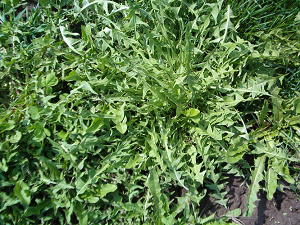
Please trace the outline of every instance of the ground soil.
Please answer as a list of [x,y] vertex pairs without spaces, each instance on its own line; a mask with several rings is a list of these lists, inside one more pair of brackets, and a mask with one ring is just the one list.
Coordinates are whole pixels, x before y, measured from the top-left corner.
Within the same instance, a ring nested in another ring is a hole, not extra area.
[[[300,204],[299,197],[292,191],[287,188],[284,188],[284,192],[276,191],[274,195],[272,200],[268,200],[265,192],[261,191],[257,194],[259,201],[256,202],[257,207],[254,211],[251,217],[239,217],[237,218],[246,225],[271,225],[275,224],[290,225],[300,225]],[[229,199],[228,202],[228,208],[231,210],[238,208],[242,210],[242,215],[246,212],[247,208],[247,204],[246,195],[248,194],[248,190],[247,185],[243,178],[231,176],[225,181],[229,182],[226,185],[226,189],[229,193],[225,197]],[[208,216],[216,212],[215,217],[216,219],[222,216],[228,212],[228,209],[218,204],[214,198],[210,196],[208,196],[202,201],[201,205],[205,207],[203,209],[205,215]]]
[[[18,13],[22,12],[27,6],[28,10],[29,15],[30,15],[32,11],[36,8],[38,1],[39,0],[28,0],[19,7],[18,6],[17,13]],[[24,20],[25,18],[26,20],[26,13],[24,12],[22,16]],[[41,6],[39,6],[39,9],[41,9]]]

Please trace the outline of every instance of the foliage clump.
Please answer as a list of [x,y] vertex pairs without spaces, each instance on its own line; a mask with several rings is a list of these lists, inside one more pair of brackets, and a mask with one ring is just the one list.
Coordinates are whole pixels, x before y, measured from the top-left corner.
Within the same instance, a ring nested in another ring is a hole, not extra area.
[[[299,191],[299,144],[300,100],[299,89],[300,23],[299,4],[291,6],[288,1],[234,1],[175,1],[171,0],[131,1],[68,1],[42,0],[32,9],[26,1],[4,0],[0,4],[0,75],[1,81],[0,102],[0,180],[0,222],[7,224],[28,224],[32,223],[53,224],[201,224],[211,221],[213,217],[203,218],[200,202],[209,193],[221,205],[227,207],[227,202],[224,179],[227,174],[235,174],[249,180],[248,209],[245,215],[251,217],[259,189],[263,189],[270,200],[284,179],[294,191]],[[222,217],[236,221],[241,212],[235,209]]]

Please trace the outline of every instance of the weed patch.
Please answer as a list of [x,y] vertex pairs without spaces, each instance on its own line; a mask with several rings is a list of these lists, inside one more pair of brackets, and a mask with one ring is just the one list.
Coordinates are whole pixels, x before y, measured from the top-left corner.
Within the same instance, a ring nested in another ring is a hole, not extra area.
[[[282,182],[299,195],[299,138],[300,134],[299,57],[300,52],[299,27],[299,2],[292,6],[288,1],[189,1],[156,0],[146,1],[55,1],[49,0],[33,1],[29,4],[16,0],[0,2],[0,77],[1,81],[0,98],[0,222],[7,224],[181,224],[220,224],[228,222],[240,223],[239,216],[251,217],[257,205],[258,195],[262,190],[270,201],[278,191],[283,191]],[[228,173],[241,178],[247,185],[247,208],[243,213],[238,209],[231,210],[228,196],[227,183]],[[227,213],[216,218],[212,215],[205,214],[201,205],[210,195]]]

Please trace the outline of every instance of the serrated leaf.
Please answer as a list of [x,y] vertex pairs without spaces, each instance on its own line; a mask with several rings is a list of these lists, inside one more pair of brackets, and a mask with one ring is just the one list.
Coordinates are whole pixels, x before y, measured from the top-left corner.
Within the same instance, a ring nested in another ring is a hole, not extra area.
[[206,224],[210,221],[215,221],[214,217],[216,213],[215,211],[213,214],[207,217],[200,220],[200,224]]
[[240,216],[242,212],[240,208],[236,208],[236,209],[230,211],[225,214],[228,216],[235,217],[235,218]]
[[51,200],[49,199],[50,200],[46,200],[41,202],[35,207],[27,207],[29,208],[25,211],[25,215],[29,217],[29,216],[34,215],[39,215],[41,210],[44,210],[52,204]]
[[[103,167],[96,172],[95,173],[95,174],[88,179],[87,182],[83,183],[80,188],[77,192],[76,197],[81,194],[84,193],[84,192],[90,183],[92,183],[93,180],[103,172],[109,167],[109,164],[105,164]],[[76,188],[79,188],[79,186],[76,186]]]
[[60,176],[60,172],[56,166],[55,163],[54,163],[49,159],[46,158],[42,156],[38,158],[40,159],[39,160],[45,164],[45,165],[51,172],[52,173],[57,177],[55,178],[59,178]]
[[92,29],[90,25],[88,23],[82,30],[82,37],[86,40],[84,41],[88,41],[92,33],[91,30]]
[[220,31],[225,30],[224,34],[222,38],[222,42],[224,42],[228,34],[229,30],[230,29],[234,29],[234,27],[231,21],[230,20],[230,19],[233,15],[232,11],[229,4],[228,6],[227,4],[227,11],[224,16],[224,18],[225,22],[222,23],[220,27]]
[[87,158],[87,155],[78,165],[78,170],[82,170],[84,166],[84,163]]
[[52,189],[54,194],[58,191],[61,190],[70,189],[74,189],[75,187],[65,182],[67,181],[64,180],[62,181],[61,181],[56,185],[51,188]]
[[139,154],[136,154],[135,158],[134,159],[131,157],[125,167],[126,169],[130,169],[134,167],[144,160]]
[[213,127],[213,131],[212,129],[210,124],[209,123],[207,130],[208,135],[212,137],[213,139],[218,140],[222,140],[222,134],[218,131],[216,127]]
[[189,203],[191,199],[189,197],[185,196],[186,197],[177,197],[178,202],[174,207],[175,209],[170,210],[174,212],[172,214],[173,216],[174,217],[184,210],[187,206],[188,208]]
[[[182,178],[183,171],[176,171],[176,168],[175,170],[172,164],[170,167],[174,170],[170,171],[170,172],[169,176],[178,181],[181,187],[182,187],[188,191],[189,190],[184,184],[184,180],[180,178]],[[180,160],[179,158],[178,162]]]
[[92,88],[88,82],[84,81],[82,81],[81,83],[80,81],[80,86],[75,89],[71,91],[68,97],[72,95],[72,94],[79,93],[81,92],[77,90],[81,89],[85,91],[88,91],[94,94],[97,94]]
[[150,176],[148,182],[148,186],[152,195],[153,195],[157,214],[158,214],[158,218],[160,219],[160,213],[159,200],[161,192],[161,189],[159,183],[159,178],[157,173],[155,169],[154,168],[150,170]]
[[272,163],[272,167],[276,173],[284,178],[288,183],[293,184],[295,183],[294,179],[290,176],[289,169],[287,165],[285,165],[285,160],[280,160],[279,162],[279,160],[275,158]]
[[76,81],[80,80],[80,76],[78,75],[77,71],[71,71],[68,76],[63,79],[66,81]]
[[211,14],[213,17],[215,22],[215,26],[218,22],[217,21],[217,19],[219,12],[219,8],[217,3],[209,4],[210,3],[206,4],[209,5],[212,9]]
[[267,196],[268,200],[270,200],[272,199],[274,194],[276,190],[277,184],[277,175],[273,169],[271,168],[269,168],[268,171],[264,172],[266,173],[265,178],[266,182]]
[[259,183],[264,178],[263,173],[265,165],[265,156],[262,156],[255,159],[255,169],[251,174],[251,184],[249,188],[249,192],[247,196],[247,202],[248,204],[247,209],[246,216],[250,217],[252,215],[253,211],[256,206],[255,207],[254,203],[257,199],[258,201],[257,194],[260,188]]
[[276,148],[276,146],[273,146],[273,147],[268,143],[270,142],[266,142],[266,145],[264,141],[258,141],[256,144],[255,148],[254,153],[259,154],[263,153],[270,158],[283,159],[287,159],[291,161],[298,161],[298,159],[296,158],[292,158],[287,156],[285,151],[281,151],[283,150],[280,148]]
[[[83,51],[75,49],[73,45],[74,45],[80,41],[77,39],[69,38],[65,36],[65,34],[70,33],[65,30],[65,27],[61,26],[60,25],[61,36],[62,34],[63,39],[65,42],[69,47],[71,49],[76,53],[80,55],[83,55],[84,53]],[[75,35],[79,35],[77,34],[72,34]]]
[[127,120],[126,116],[124,119],[124,112],[125,102],[119,109],[115,109],[112,107],[110,107],[110,111],[114,114],[115,118],[113,119],[114,123],[119,124],[117,123],[121,123],[123,120]]
[[204,179],[206,171],[203,171],[200,173],[199,165],[195,167],[194,170],[196,174],[195,177],[196,181],[202,184],[203,184]]
[[172,225],[176,222],[174,222],[174,217],[172,213],[171,215],[170,215],[167,217],[163,217],[162,220],[163,224],[168,225]]
[[6,120],[12,113],[12,111],[8,110],[7,110],[3,112],[0,112],[0,124],[2,124],[2,122]]

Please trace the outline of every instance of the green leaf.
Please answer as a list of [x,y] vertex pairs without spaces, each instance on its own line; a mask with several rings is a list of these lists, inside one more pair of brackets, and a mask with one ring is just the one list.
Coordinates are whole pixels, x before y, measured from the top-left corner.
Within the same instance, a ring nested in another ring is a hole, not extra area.
[[67,81],[76,81],[80,80],[80,77],[77,71],[71,71],[69,74],[69,76],[65,77],[64,80]]
[[156,208],[156,212],[158,216],[159,220],[161,219],[159,203],[159,201],[161,193],[161,189],[159,183],[159,178],[157,173],[155,169],[153,167],[150,171],[150,176],[148,182],[148,186],[152,195],[153,195],[154,199],[155,206]]
[[236,218],[240,216],[242,212],[240,208],[235,208],[237,209],[231,210],[225,214],[227,215],[225,216],[228,216]]
[[213,130],[212,129],[210,124],[209,123],[207,130],[208,135],[212,137],[213,139],[218,140],[222,140],[222,135],[217,129],[214,125]]
[[91,197],[87,199],[88,202],[93,204],[98,202],[100,199],[99,197]]
[[81,89],[85,91],[88,91],[94,94],[97,94],[92,88],[88,82],[84,81],[83,81],[79,83],[81,85],[75,89],[71,91],[68,97],[76,93],[82,93],[77,90]]
[[[298,161],[298,159],[296,158],[292,158],[287,156],[286,152],[280,148],[276,148],[276,146],[274,146],[272,147],[269,142],[271,141],[266,142],[262,141],[258,141],[256,144],[255,149],[253,152],[254,153],[259,154],[263,153],[270,158],[283,159],[287,159],[291,161]],[[267,148],[266,146],[267,144]]]
[[42,83],[43,87],[50,87],[54,86],[58,84],[58,78],[56,77],[54,72],[50,72],[46,77],[45,81],[43,82]]
[[280,122],[281,121],[283,117],[282,100],[277,94],[277,92],[280,90],[276,89],[273,92],[275,96],[273,97],[272,98],[273,112],[275,121],[278,122]]
[[34,44],[40,46],[38,47],[50,46],[54,41],[55,43],[55,39],[48,38],[44,37],[40,38],[36,38],[31,41],[34,43]]
[[199,114],[201,112],[199,110],[194,108],[191,108],[185,112],[185,115],[188,117],[193,117]]
[[74,189],[75,187],[65,182],[67,181],[63,180],[61,181],[56,185],[51,188],[54,194],[58,192],[59,190]]
[[174,217],[180,213],[184,210],[185,210],[186,207],[190,207],[188,206],[191,199],[189,197],[185,196],[186,197],[177,197],[178,203],[179,204],[175,204],[177,205],[173,208],[176,208],[171,210],[173,211],[172,216]]
[[12,135],[9,140],[10,143],[16,143],[20,141],[22,136],[22,133],[20,131],[16,131],[15,135]]
[[163,224],[168,225],[173,225],[175,223],[173,214],[172,214],[167,217],[163,217],[162,220]]
[[86,133],[94,133],[100,129],[100,128],[103,124],[103,120],[99,118],[95,118],[90,126],[86,131]]
[[104,184],[106,185],[101,185],[100,190],[100,196],[101,198],[105,197],[108,193],[113,192],[117,189],[117,185],[113,184]]
[[1,133],[7,130],[12,130],[15,126],[15,122],[11,120],[6,123],[4,122],[0,124],[0,133]]
[[288,119],[287,118],[287,122],[290,124],[288,125],[292,125],[291,126],[296,124],[300,124],[300,114],[299,116],[295,116]]
[[0,124],[2,124],[2,122],[6,120],[12,113],[12,111],[8,110],[5,111],[1,113],[0,114]]
[[225,30],[224,33],[224,34],[222,38],[222,42],[226,41],[225,40],[228,35],[230,29],[233,29],[234,31],[234,27],[230,19],[233,15],[232,11],[229,4],[228,6],[227,4],[227,11],[224,16],[224,20],[226,20],[221,24],[220,29],[220,31]]
[[15,195],[21,200],[23,204],[28,205],[30,204],[31,200],[30,192],[28,187],[25,183],[21,182],[18,182],[15,186],[14,191]]
[[128,162],[125,166],[126,169],[130,169],[134,167],[140,163],[141,162],[145,160],[141,157],[140,156],[139,154],[136,154],[134,159],[131,157]]
[[265,165],[265,156],[262,156],[255,159],[255,169],[251,174],[251,184],[249,188],[249,192],[247,196],[247,200],[248,204],[247,209],[246,216],[250,217],[252,215],[253,211],[256,206],[255,207],[254,203],[257,199],[258,201],[257,194],[260,188],[259,183],[264,178],[263,173]]
[[119,109],[115,109],[112,107],[110,107],[110,111],[114,114],[115,118],[113,119],[114,123],[119,124],[117,123],[121,123],[124,119],[125,120],[125,118],[127,119],[126,117],[124,118],[124,110],[125,104],[123,104]]
[[40,119],[40,116],[38,108],[36,106],[32,106],[31,108],[30,106],[29,113],[30,115],[33,120],[37,120]]
[[75,188],[79,188],[79,190],[77,192],[76,197],[81,194],[84,193],[84,192],[87,188],[90,183],[102,173],[109,167],[109,164],[105,164],[103,167],[96,172],[95,173],[95,174],[88,179],[87,182],[81,184],[83,185],[80,185],[80,189],[78,186]]
[[267,197],[270,201],[272,199],[274,194],[276,190],[277,184],[277,175],[273,169],[271,168],[269,168],[268,171],[265,171],[266,175],[265,174],[266,185],[267,193]]
[[[7,164],[6,163],[6,159],[4,158],[2,158],[2,161],[0,163],[0,169],[5,172],[7,172],[8,168]],[[0,186],[1,188],[1,184]]]
[[201,224],[206,224],[210,221],[215,221],[214,217],[216,213],[215,211],[213,214],[205,218],[201,218],[200,223]]
[[67,32],[65,29],[65,27],[61,26],[60,27],[61,34],[63,38],[63,39],[67,45],[68,45],[70,49],[74,51],[76,53],[80,55],[82,55],[85,53],[80,49],[74,49],[76,48],[72,45],[74,45],[80,41],[78,39],[70,38],[69,38],[64,35],[69,34],[73,35],[77,35],[79,34]]
[[127,130],[126,117],[125,117],[123,122],[119,123],[116,124],[116,129],[122,134],[124,134]]
[[235,163],[238,162],[241,158],[242,160],[244,153],[245,155],[246,150],[246,146],[245,145],[239,146],[233,145],[227,150],[226,159],[227,162],[233,164],[231,163]]
[[49,205],[50,207],[52,203],[50,199],[48,200],[42,201],[37,205],[39,206],[33,207],[28,207],[26,211],[25,212],[25,216],[29,216],[27,217],[34,215],[39,215],[41,210],[45,210],[45,209],[49,208]]
[[[93,224],[202,224],[213,219],[214,215],[205,219],[198,206],[207,192],[216,199],[216,203],[228,207],[222,171],[247,177],[250,169],[253,185],[250,189],[249,206],[254,208],[256,189],[262,177],[255,178],[260,156],[268,159],[267,169],[261,169],[265,182],[266,197],[271,198],[281,178],[292,183],[290,188],[295,188],[298,172],[294,165],[299,161],[300,114],[299,59],[299,10],[284,1],[177,1],[173,0],[129,1],[95,0],[34,0],[36,6],[26,8],[26,1],[12,0],[2,0],[0,8],[0,133],[0,220],[12,224],[28,224],[39,222],[46,224],[66,223]],[[239,216],[241,209],[237,209],[211,224],[221,223]],[[244,159],[246,153],[258,159],[254,162]],[[171,192],[175,189],[182,189],[182,193]]]
[[295,181],[290,175],[288,166],[284,163],[286,163],[285,160],[279,160],[275,158],[272,163],[272,167],[276,173],[283,177],[288,183],[293,184],[295,183]]
[[265,99],[264,104],[259,118],[259,122],[260,126],[263,126],[265,122],[264,121],[267,114],[268,108],[268,101],[266,100]]
[[217,3],[212,3],[214,4],[206,4],[208,5],[212,8],[211,15],[213,16],[215,23],[216,26],[218,22],[217,23],[217,19],[219,12],[219,8]]
[[59,178],[60,176],[60,172],[56,166],[55,163],[54,163],[49,159],[46,158],[42,156],[38,158],[40,159],[39,160],[45,164],[45,165],[51,172],[52,173],[54,174],[56,178]]
[[82,33],[82,37],[86,40],[84,41],[88,41],[90,39],[92,32],[91,31],[91,27],[89,24],[87,25],[84,27],[83,26]]
[[42,123],[38,122],[36,122],[34,126],[35,128],[34,135],[34,139],[39,142],[43,141],[46,136],[46,134],[44,132],[44,127]]
[[58,134],[60,138],[65,139],[68,137],[68,133],[62,130],[58,133]]
[[[295,99],[293,102],[294,106],[294,110],[296,114],[300,114],[300,97],[296,98]],[[300,13],[298,13],[299,14],[300,16]]]

